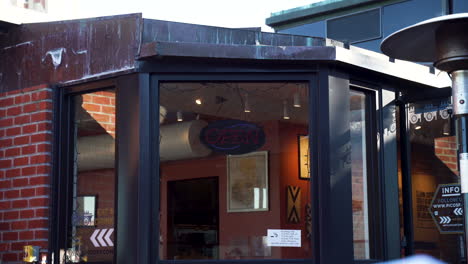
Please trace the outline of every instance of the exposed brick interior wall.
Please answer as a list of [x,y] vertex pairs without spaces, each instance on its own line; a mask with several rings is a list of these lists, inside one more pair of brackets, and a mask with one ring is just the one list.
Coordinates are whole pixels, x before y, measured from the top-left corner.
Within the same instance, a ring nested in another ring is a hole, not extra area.
[[111,135],[115,138],[115,103],[116,105],[115,92],[113,91],[100,91],[82,95],[83,102],[82,103],[82,108],[85,109],[88,114],[103,128],[104,128],[107,133]]
[[44,85],[0,94],[0,226],[1,238],[0,243],[0,257],[3,263],[19,263],[23,259],[23,245],[34,245],[46,249],[48,245],[48,229],[50,186],[52,135],[52,90]]
[[436,138],[434,141],[435,149],[435,153],[438,158],[455,174],[458,175],[457,158],[457,147],[456,138],[455,136],[451,136],[449,137],[444,137]]

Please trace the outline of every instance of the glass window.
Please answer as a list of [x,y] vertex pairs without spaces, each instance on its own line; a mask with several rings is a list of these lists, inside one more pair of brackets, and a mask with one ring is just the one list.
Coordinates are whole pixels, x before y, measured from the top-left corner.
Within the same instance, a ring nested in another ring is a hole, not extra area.
[[216,259],[230,260],[235,259],[306,259],[311,257],[311,194],[310,183],[311,179],[309,141],[309,89],[307,83],[260,83],[168,82],[160,85],[160,257],[165,260]]
[[427,254],[449,263],[464,263],[465,258],[464,253],[463,225],[462,204],[458,166],[458,153],[453,121],[447,109],[450,104],[450,99],[436,100],[414,103],[407,106],[410,129],[412,194],[412,198],[414,241],[414,247],[415,253]]
[[332,39],[344,42],[351,43],[359,42],[381,37],[380,14],[380,9],[375,9],[367,11],[349,15],[337,18],[331,19],[327,21],[327,37]]
[[367,150],[367,140],[366,129],[368,125],[366,121],[366,96],[363,92],[351,91],[350,108],[351,113],[350,118],[351,144],[351,160],[352,182],[352,197],[353,219],[353,235],[354,255],[355,259],[367,259],[371,258],[370,254],[369,225],[368,179]]
[[70,233],[68,240],[68,247],[64,253],[65,263],[113,263],[114,253],[114,244],[115,224],[114,220],[115,196],[115,181],[116,177],[115,168],[115,106],[116,100],[114,89],[73,96],[74,108],[74,169],[72,185],[72,209]]

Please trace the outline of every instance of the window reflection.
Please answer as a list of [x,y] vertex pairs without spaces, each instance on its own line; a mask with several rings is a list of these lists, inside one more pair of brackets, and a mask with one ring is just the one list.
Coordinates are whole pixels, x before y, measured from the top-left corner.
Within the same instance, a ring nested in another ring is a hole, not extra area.
[[[300,136],[306,136],[308,132],[309,89],[306,83],[182,83],[161,83],[160,88],[160,173],[161,181],[160,228],[161,238],[160,255],[162,259],[298,259],[311,257],[310,177],[308,173],[300,178],[299,157]],[[295,230],[293,239],[299,239],[300,246],[285,243],[275,246],[269,246],[268,230]]]

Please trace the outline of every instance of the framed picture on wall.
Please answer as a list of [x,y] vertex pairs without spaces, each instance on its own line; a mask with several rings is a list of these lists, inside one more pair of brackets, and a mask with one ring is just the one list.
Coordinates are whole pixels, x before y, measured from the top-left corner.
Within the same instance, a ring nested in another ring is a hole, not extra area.
[[302,179],[310,179],[310,157],[309,140],[309,136],[305,135],[299,135],[298,138],[298,153],[299,167],[298,165],[299,171],[299,178]]
[[227,212],[233,212],[267,211],[269,206],[268,181],[268,151],[260,151],[241,155],[228,155],[227,158],[227,197]]
[[76,199],[77,199],[76,204],[76,209],[74,215],[74,219],[76,227],[77,226],[95,226],[96,214],[96,196],[88,195],[84,196],[77,196]]

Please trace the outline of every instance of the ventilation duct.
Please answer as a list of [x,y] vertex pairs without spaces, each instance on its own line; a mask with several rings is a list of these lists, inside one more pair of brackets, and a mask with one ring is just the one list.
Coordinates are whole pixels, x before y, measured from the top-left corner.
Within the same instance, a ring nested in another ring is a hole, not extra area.
[[[212,151],[205,147],[199,138],[201,131],[208,123],[200,119],[187,122],[180,122],[160,127],[160,157],[161,161],[178,160],[202,157],[208,156]],[[78,170],[83,171],[110,168],[114,168],[115,146],[115,142],[114,138],[107,134],[95,136],[87,136],[78,138]]]

